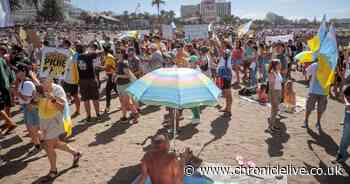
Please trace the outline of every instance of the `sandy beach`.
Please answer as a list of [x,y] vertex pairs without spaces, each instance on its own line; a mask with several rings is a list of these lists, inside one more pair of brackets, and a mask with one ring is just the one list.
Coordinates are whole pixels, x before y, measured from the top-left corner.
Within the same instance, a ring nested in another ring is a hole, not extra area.
[[[237,166],[236,156],[241,156],[245,159],[255,162],[257,166],[263,167],[268,165],[277,166],[285,166],[291,164],[297,167],[304,167],[309,168],[318,167],[325,168],[335,166],[331,162],[335,158],[342,131],[342,122],[344,114],[344,106],[336,100],[329,99],[328,108],[324,116],[322,123],[323,130],[319,132],[315,127],[316,116],[314,112],[310,119],[310,130],[302,129],[304,112],[293,114],[281,113],[281,124],[282,130],[279,135],[271,135],[263,132],[267,127],[267,119],[269,112],[269,108],[240,99],[236,89],[234,93],[233,115],[231,119],[226,118],[214,107],[205,108],[202,113],[201,124],[195,127],[190,124],[191,114],[189,110],[185,110],[184,119],[181,123],[181,132],[176,138],[179,150],[184,147],[190,147],[199,158],[206,162]],[[106,121],[99,123],[85,123],[79,122],[84,118],[84,114],[74,119],[74,125],[73,136],[69,139],[69,143],[84,153],[79,168],[70,168],[72,161],[71,156],[65,153],[58,152],[58,161],[59,175],[53,183],[58,184],[130,184],[139,174],[139,162],[150,143],[146,138],[164,130],[162,124],[165,107],[142,106],[142,116],[139,123],[135,125],[118,122],[121,116],[119,101],[114,98],[110,114]],[[15,134],[0,138],[0,143],[3,148],[1,152],[7,162],[5,166],[0,167],[0,184],[21,184],[40,183],[41,177],[47,174],[49,167],[44,151],[32,157],[27,157],[29,138],[25,136],[25,126],[21,123],[22,115],[16,115],[14,118],[20,125]],[[315,183],[330,184],[350,183],[350,159],[344,167],[344,176],[288,176],[288,184],[311,184]],[[302,83],[295,82],[296,91],[298,96],[306,97],[307,89]],[[105,105],[104,96],[101,100],[103,110]],[[296,74],[297,82],[302,77]],[[81,112],[85,111],[82,107]]]

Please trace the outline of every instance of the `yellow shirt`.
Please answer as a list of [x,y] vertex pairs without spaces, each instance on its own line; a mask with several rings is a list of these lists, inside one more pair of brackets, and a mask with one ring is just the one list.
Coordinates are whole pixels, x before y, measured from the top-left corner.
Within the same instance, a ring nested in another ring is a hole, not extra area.
[[114,73],[116,69],[116,61],[114,56],[110,54],[107,54],[104,58],[104,66],[109,68],[108,70],[106,67],[106,72],[109,73]]
[[39,101],[38,105],[39,111],[39,117],[43,119],[49,119],[53,118],[59,114],[60,112],[51,101],[46,98],[40,98]]

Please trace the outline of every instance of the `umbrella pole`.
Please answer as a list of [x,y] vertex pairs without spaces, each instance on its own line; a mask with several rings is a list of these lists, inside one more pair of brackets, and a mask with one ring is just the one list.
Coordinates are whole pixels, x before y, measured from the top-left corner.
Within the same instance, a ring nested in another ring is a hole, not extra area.
[[175,137],[176,139],[176,129],[177,115],[177,109],[175,108],[173,109],[174,113],[174,119],[173,126],[174,124],[173,133],[172,143],[173,145],[173,151],[176,152]]

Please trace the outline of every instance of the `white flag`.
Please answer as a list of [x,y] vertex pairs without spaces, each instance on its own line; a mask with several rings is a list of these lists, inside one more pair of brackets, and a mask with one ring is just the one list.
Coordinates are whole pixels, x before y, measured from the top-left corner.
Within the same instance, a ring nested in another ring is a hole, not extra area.
[[8,27],[13,26],[13,22],[11,20],[11,12],[10,7],[9,0],[1,0],[0,3],[0,27]]

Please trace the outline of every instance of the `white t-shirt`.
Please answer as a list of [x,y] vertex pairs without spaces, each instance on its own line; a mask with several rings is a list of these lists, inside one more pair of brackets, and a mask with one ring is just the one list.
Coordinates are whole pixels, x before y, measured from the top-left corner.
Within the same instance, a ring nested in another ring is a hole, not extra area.
[[33,92],[37,91],[36,90],[34,83],[31,81],[24,81],[23,83],[22,81],[18,87],[18,90],[20,94],[27,97],[32,97],[25,100],[21,98],[19,98],[19,103],[22,104],[29,104],[31,101],[33,96]]
[[282,90],[282,85],[283,79],[281,74],[279,73],[274,73],[275,80],[274,84],[274,88],[272,89],[277,90]]
[[67,98],[66,94],[64,90],[60,85],[54,84],[53,83],[52,89],[53,87],[53,91],[52,92],[55,97],[63,98],[65,101]]

